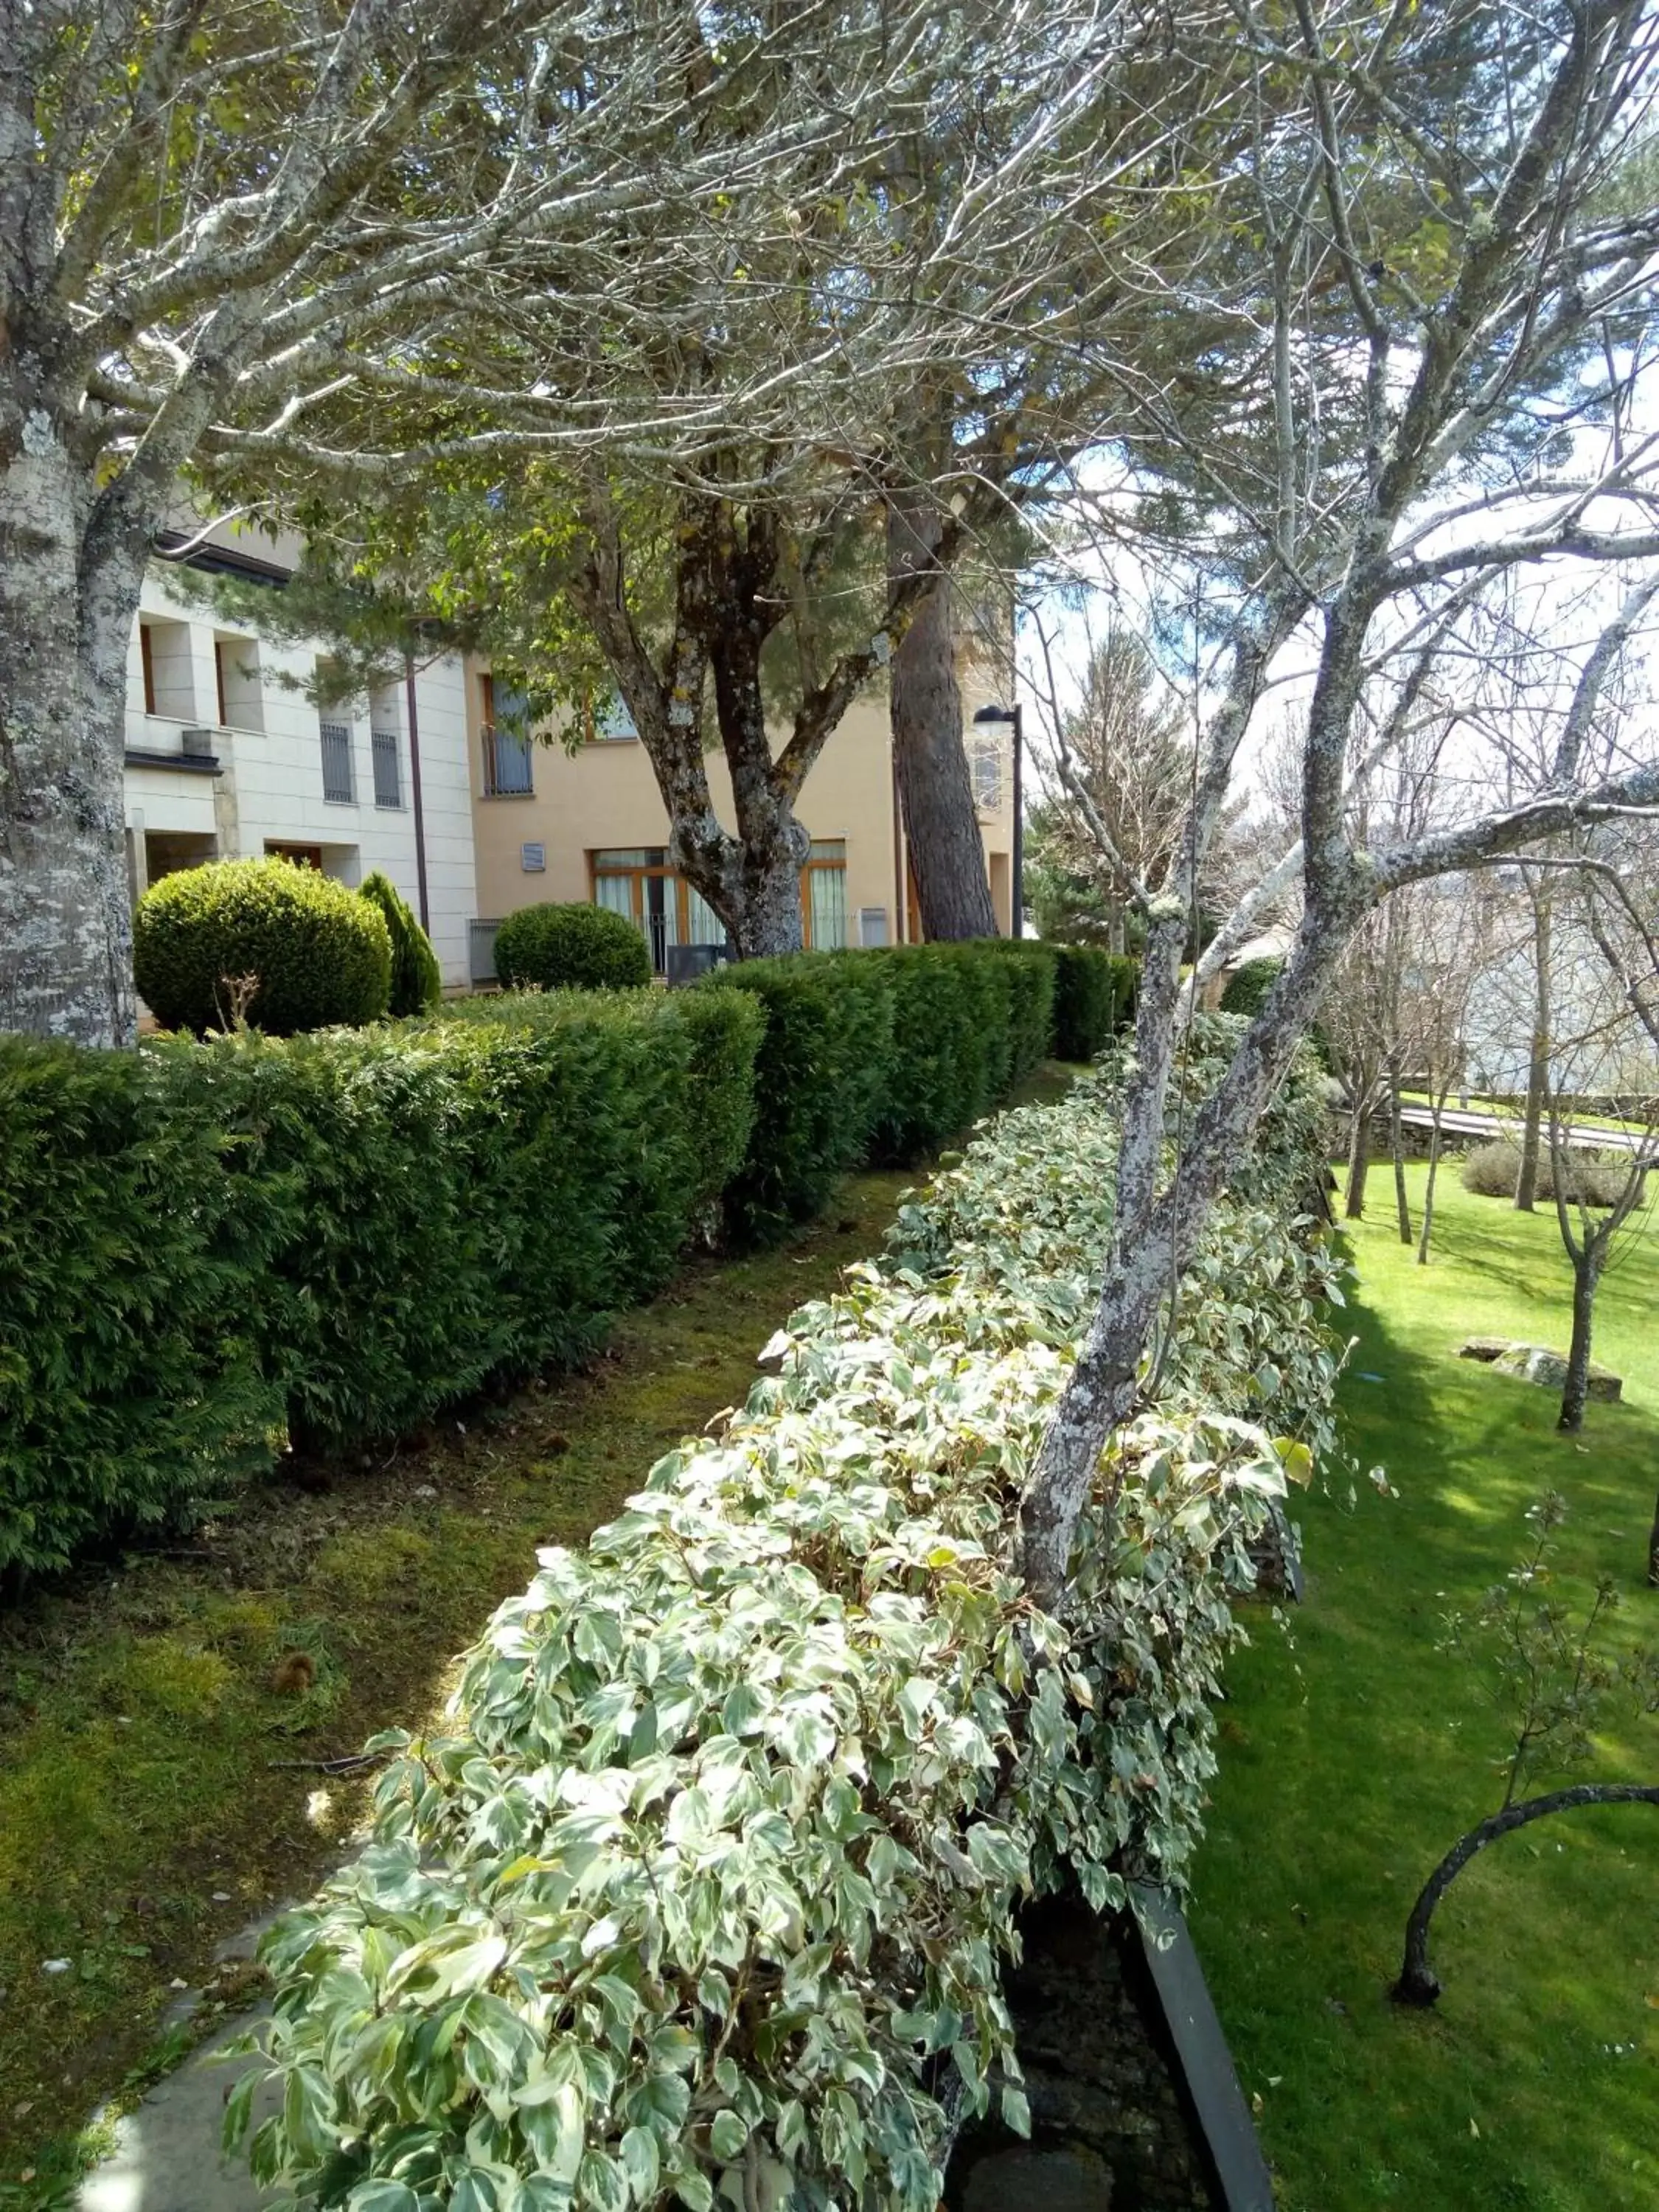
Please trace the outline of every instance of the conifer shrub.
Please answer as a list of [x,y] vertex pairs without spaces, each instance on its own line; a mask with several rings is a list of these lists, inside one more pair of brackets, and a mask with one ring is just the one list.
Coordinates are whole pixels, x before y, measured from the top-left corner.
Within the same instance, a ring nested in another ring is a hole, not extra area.
[[392,940],[378,907],[318,871],[273,856],[212,863],[173,873],[152,887],[139,902],[134,923],[134,971],[137,989],[163,1028],[196,1032],[229,1029],[238,1018],[270,1035],[284,1036],[334,1025],[362,1025],[386,1013],[392,976]]
[[507,915],[498,928],[495,948],[496,974],[504,988],[537,989],[628,988],[652,982],[651,955],[642,933],[623,916],[590,903],[530,905]]
[[439,1005],[442,995],[441,969],[430,939],[410,906],[387,877],[377,870],[366,878],[360,888],[360,895],[375,905],[386,924],[392,948],[392,969],[387,1012],[396,1019],[429,1012]]
[[601,1341],[613,1316],[661,1284],[745,1156],[762,1012],[754,1000],[642,991],[489,998],[466,1017],[273,1039],[258,1032],[148,1041],[137,1053],[100,1053],[0,1038],[0,1570],[58,1568],[91,1545],[188,1519],[249,1472],[270,1468],[289,1437],[325,1446],[404,1430],[493,1380],[577,1359]]
[[1060,1060],[1076,1062],[1091,1060],[1133,1018],[1139,963],[1130,956],[1114,954],[1098,946],[1057,943],[1051,947],[1056,963],[1054,1015],[1054,1051]]
[[225,1496],[247,1466],[267,1463],[283,1426],[282,1394],[258,1369],[250,1320],[250,1270],[234,1232],[234,1193],[214,1119],[180,1097],[173,1077],[183,1047],[97,1053],[0,1035],[0,1573],[62,1569],[76,1553],[123,1531],[188,1525],[203,1498]]

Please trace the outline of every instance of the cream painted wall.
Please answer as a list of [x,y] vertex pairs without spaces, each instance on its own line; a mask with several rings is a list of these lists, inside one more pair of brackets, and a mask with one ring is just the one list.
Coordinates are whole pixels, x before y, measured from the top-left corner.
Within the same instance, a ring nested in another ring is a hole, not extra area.
[[[218,776],[129,761],[125,775],[128,828],[133,834],[142,884],[143,838],[155,831],[215,837],[218,858],[259,855],[273,842],[320,846],[325,871],[354,885],[375,868],[386,872],[413,907],[418,901],[406,706],[402,685],[327,714],[349,725],[353,795],[349,804],[325,799],[319,713],[302,691],[282,684],[281,676],[309,682],[318,649],[283,646],[216,624],[210,610],[186,605],[168,592],[168,571],[156,568],[146,580],[130,653],[126,740],[129,750],[182,757],[185,729],[202,728],[221,766]],[[431,933],[447,985],[468,981],[468,925],[477,910],[464,670],[453,658],[421,671],[416,685]],[[371,730],[396,732],[400,804],[393,808],[376,805]],[[140,629],[150,623],[156,713],[146,713]],[[226,686],[228,726],[220,725],[215,645],[231,646]],[[262,541],[248,549],[269,559],[272,550]]]
[[[533,756],[533,794],[491,798],[483,790],[482,666],[469,670],[466,706],[480,916],[494,921],[526,904],[588,901],[592,895],[590,855],[598,850],[663,847],[668,840],[668,817],[644,749],[636,739],[584,744],[573,753],[555,743],[538,744]],[[858,943],[858,915],[866,908],[882,912],[887,943],[909,933],[901,915],[895,849],[895,805],[887,702],[884,690],[856,701],[829,740],[803,787],[798,816],[814,840],[844,839],[847,848],[846,902],[848,943]],[[1000,876],[999,926],[1006,930],[1012,817],[1006,725],[969,732],[1001,747],[999,802],[980,814],[995,897]],[[721,753],[708,756],[709,787],[722,822],[733,823],[729,772]],[[521,852],[526,842],[545,848],[545,872],[526,871]],[[991,695],[971,679],[963,685],[965,717]]]

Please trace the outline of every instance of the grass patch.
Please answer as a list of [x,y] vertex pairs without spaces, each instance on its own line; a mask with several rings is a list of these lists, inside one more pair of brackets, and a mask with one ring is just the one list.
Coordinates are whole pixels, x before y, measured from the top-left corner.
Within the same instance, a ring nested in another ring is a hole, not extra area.
[[[471,1639],[494,1606],[528,1579],[537,1544],[579,1541],[616,1510],[661,1451],[747,1392],[758,1346],[796,1304],[831,1290],[845,1265],[875,1250],[908,1174],[857,1177],[823,1222],[781,1249],[741,1261],[692,1265],[653,1305],[628,1316],[591,1371],[469,1409],[394,1451],[343,1462],[301,1464],[171,1553],[137,1553],[33,1596],[0,1624],[0,2204],[47,2203],[101,2142],[82,2132],[88,2112],[106,2098],[138,2093],[186,2044],[162,2027],[178,1982],[208,1983],[216,1945],[260,1914],[306,1893],[343,1856],[368,1784],[277,1764],[349,1754],[376,1728],[416,1723],[442,1700],[452,1655]],[[1051,1070],[1033,1094],[1070,1080]]]
[[[1191,1923],[1289,2212],[1345,2212],[1390,2204],[1429,2212],[1653,2212],[1659,2200],[1659,1915],[1653,1904],[1659,1820],[1645,1806],[1577,1811],[1499,1842],[1464,1872],[1437,1915],[1433,1950],[1446,1990],[1435,2014],[1402,2014],[1388,2002],[1411,1899],[1443,1850],[1498,1802],[1501,1728],[1468,1664],[1436,1649],[1443,1617],[1501,1579],[1522,1553],[1525,1507],[1547,1486],[1568,1498],[1559,1577],[1581,1599],[1603,1571],[1616,1577],[1626,1602],[1613,1628],[1627,1643],[1659,1641],[1659,1593],[1645,1588],[1646,1540],[1659,1474],[1659,1237],[1651,1223],[1601,1290],[1595,1356],[1625,1376],[1626,1403],[1591,1406],[1581,1438],[1558,1436],[1551,1395],[1455,1357],[1466,1334],[1500,1334],[1566,1348],[1571,1279],[1552,1208],[1529,1217],[1468,1193],[1443,1171],[1437,1192],[1437,1254],[1425,1270],[1399,1244],[1389,1192],[1348,1231],[1359,1277],[1352,1324],[1358,1340],[1342,1391],[1358,1464],[1385,1463],[1398,1498],[1340,1483],[1302,1503],[1309,1598],[1285,1635],[1263,1620],[1231,1669],[1212,1823],[1197,1872]],[[1621,1722],[1600,1744],[1599,1778],[1659,1780],[1659,1723]],[[1415,1204],[1425,1171],[1407,1170]]]

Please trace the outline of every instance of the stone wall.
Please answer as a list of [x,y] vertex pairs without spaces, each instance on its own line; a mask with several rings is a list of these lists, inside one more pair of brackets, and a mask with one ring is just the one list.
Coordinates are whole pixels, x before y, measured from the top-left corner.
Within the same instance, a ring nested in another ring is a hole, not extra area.
[[1135,1930],[1122,1916],[1103,1918],[1094,1915],[1079,1896],[1044,1899],[1022,1915],[1023,1964],[1008,1975],[1007,1987],[1032,2118],[1032,2140],[1025,2145],[994,2119],[963,2130],[947,2174],[946,2212],[1208,2212],[1219,2203]]

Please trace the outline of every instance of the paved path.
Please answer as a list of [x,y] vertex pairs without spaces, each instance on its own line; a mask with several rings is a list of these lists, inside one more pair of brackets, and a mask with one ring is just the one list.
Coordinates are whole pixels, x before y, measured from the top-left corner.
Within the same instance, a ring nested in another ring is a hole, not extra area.
[[[116,2150],[88,2176],[76,2199],[76,2212],[254,2212],[275,2201],[272,2194],[256,2190],[243,2159],[226,2162],[218,2150],[225,2096],[239,2073],[258,2061],[212,2062],[210,2055],[251,2024],[257,2014],[227,2024],[186,2063],[155,2087],[139,2107],[118,2122]],[[254,2126],[274,2109],[274,2100],[255,2096]]]
[[[1522,1117],[1489,1110],[1447,1108],[1441,1118],[1443,1136],[1472,1136],[1492,1138],[1520,1134]],[[1603,1128],[1588,1123],[1571,1123],[1562,1130],[1563,1141],[1573,1148],[1616,1150],[1638,1152],[1645,1149],[1659,1152],[1659,1142],[1637,1131]],[[1432,1127],[1434,1115],[1427,1106],[1407,1105],[1401,1107],[1401,1121],[1408,1127],[1427,1131]]]
[[[114,2151],[87,2176],[76,2199],[76,2212],[255,2212],[275,2201],[275,2195],[255,2188],[244,2158],[227,2161],[219,2150],[224,2106],[230,2087],[241,2073],[262,2063],[258,2058],[215,2062],[212,2053],[222,2050],[263,2016],[264,2007],[217,2025],[196,2054],[154,2087],[138,2107],[118,2120]],[[276,1915],[266,1915],[217,1948],[218,1962],[251,1958]],[[256,2128],[275,2108],[275,2093],[262,2090],[255,2094],[252,2126]],[[189,2017],[200,2000],[194,1991],[172,2009],[165,2026]]]

